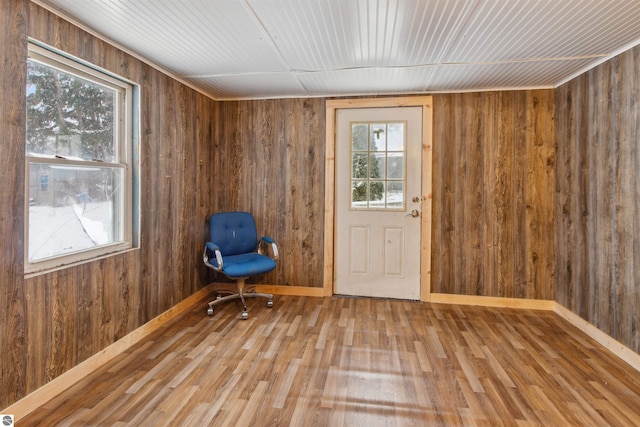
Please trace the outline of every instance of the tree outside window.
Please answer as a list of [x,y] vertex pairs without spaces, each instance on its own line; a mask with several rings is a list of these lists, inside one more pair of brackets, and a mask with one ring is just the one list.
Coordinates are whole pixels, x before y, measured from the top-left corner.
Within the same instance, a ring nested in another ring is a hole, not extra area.
[[351,127],[352,159],[351,206],[355,209],[371,208],[375,209],[386,208],[403,208],[403,203],[398,204],[398,200],[403,200],[404,176],[404,123],[352,123]]
[[27,246],[25,257],[27,272],[38,271],[132,247],[132,142],[131,123],[133,85],[79,63],[42,46],[30,43],[27,67],[26,107],[27,113],[26,146],[28,195],[29,207],[26,220]]

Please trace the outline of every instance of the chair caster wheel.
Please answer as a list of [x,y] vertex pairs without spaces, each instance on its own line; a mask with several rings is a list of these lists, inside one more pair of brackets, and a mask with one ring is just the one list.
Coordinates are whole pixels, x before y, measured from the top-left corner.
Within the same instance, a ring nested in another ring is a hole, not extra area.
[[241,314],[241,319],[243,320],[247,320],[248,318],[248,313],[247,311],[243,311]]
[[214,309],[211,307],[210,306],[207,310],[207,315],[209,316],[213,316],[214,312]]
[[273,300],[268,300],[267,302],[267,306],[268,308],[272,308],[273,306]]

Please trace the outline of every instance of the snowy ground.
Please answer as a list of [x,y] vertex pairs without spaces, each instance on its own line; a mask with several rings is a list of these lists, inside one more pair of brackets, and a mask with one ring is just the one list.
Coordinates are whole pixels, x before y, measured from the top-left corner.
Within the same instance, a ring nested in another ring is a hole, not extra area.
[[112,237],[111,201],[91,202],[58,207],[48,206],[29,206],[29,260],[35,260],[90,248],[100,245],[111,243]]

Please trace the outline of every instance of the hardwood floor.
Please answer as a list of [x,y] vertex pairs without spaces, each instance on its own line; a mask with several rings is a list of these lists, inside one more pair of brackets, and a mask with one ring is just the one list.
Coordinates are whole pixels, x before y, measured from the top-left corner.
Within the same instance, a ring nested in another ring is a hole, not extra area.
[[131,349],[21,420],[19,426],[67,425],[72,426],[250,426],[431,426],[566,425],[615,426],[640,425],[640,374],[554,313],[543,311],[502,309],[369,299],[275,296],[273,309],[266,308],[263,300],[249,300],[249,320],[238,320],[239,308],[234,302],[220,307],[212,318],[205,315],[205,304],[200,304],[176,319],[139,346]]

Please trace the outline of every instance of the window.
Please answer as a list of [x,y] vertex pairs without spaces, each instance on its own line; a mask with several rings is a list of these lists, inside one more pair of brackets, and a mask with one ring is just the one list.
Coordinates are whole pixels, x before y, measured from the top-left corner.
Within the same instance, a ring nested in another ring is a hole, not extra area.
[[405,171],[406,167],[405,148],[405,134],[406,122],[371,123],[353,122],[351,126],[351,157],[352,161],[351,188],[351,209],[376,209],[403,210],[405,206]]
[[133,163],[133,108],[134,86],[120,78],[100,71],[34,43],[30,43],[27,70],[26,190],[27,196],[26,220],[25,271],[29,273],[50,269],[134,247],[134,175],[136,167]]

